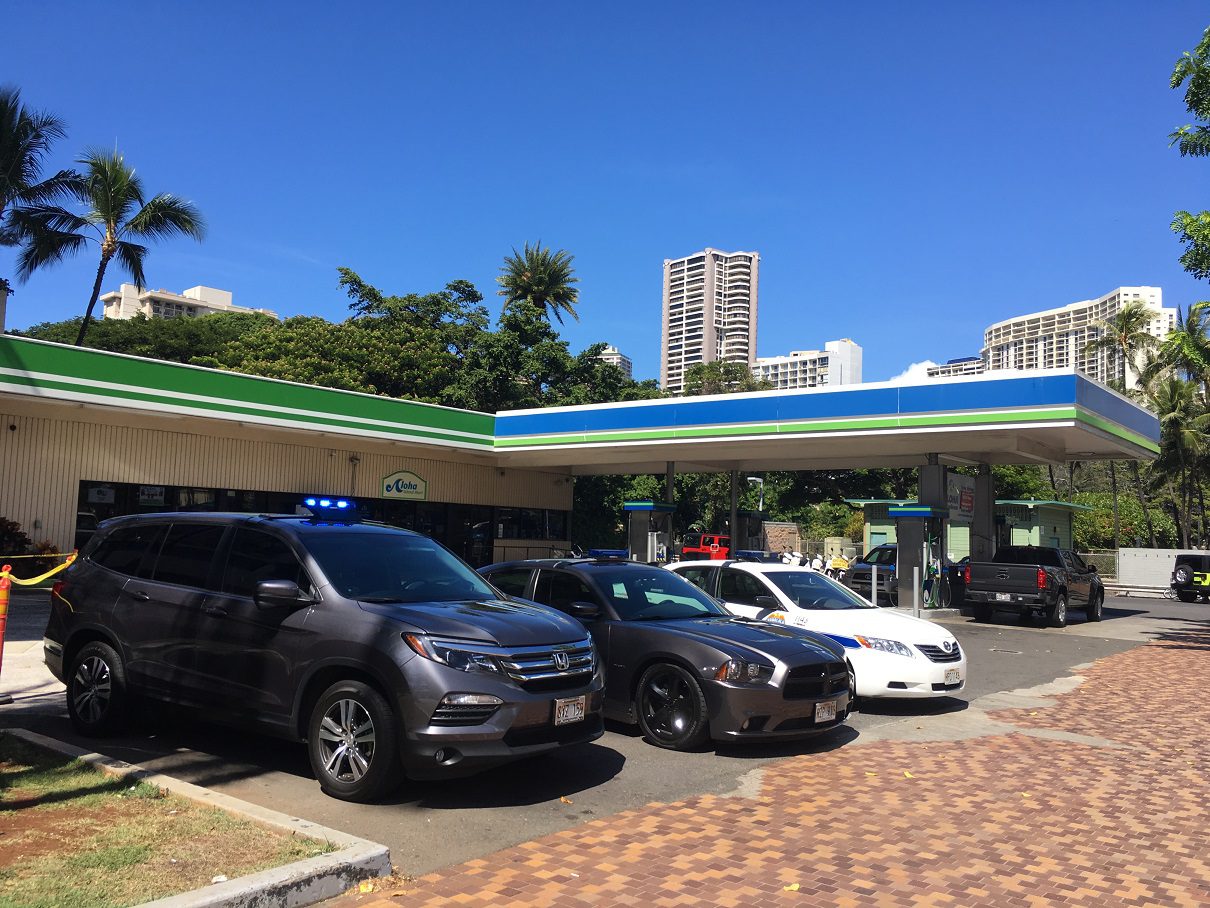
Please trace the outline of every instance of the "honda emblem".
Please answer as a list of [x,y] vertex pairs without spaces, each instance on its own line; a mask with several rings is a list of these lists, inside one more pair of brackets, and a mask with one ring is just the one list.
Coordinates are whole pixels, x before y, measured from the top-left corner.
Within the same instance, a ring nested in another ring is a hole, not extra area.
[[570,659],[568,654],[563,651],[554,651],[553,658],[554,667],[560,671],[566,671],[570,666]]

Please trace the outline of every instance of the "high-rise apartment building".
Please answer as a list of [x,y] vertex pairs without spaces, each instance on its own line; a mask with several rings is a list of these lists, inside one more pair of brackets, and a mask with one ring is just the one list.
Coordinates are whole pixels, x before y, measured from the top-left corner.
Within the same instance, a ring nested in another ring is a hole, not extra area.
[[197,317],[219,312],[236,313],[258,313],[277,318],[277,313],[267,309],[255,309],[233,305],[231,292],[204,286],[192,287],[179,294],[171,293],[165,290],[141,290],[133,284],[122,283],[118,291],[112,291],[99,297],[104,307],[104,317],[108,319],[129,319],[140,313],[148,317]]
[[758,357],[752,370],[754,377],[768,382],[776,389],[804,388],[862,383],[862,348],[848,338],[826,342],[824,350],[792,351],[788,356],[770,357]]
[[633,379],[633,369],[632,360],[626,355],[621,353],[618,348],[609,345],[598,355],[598,359],[617,367],[622,371],[627,379]]
[[1073,367],[1097,381],[1125,381],[1127,387],[1135,387],[1137,376],[1128,374],[1115,350],[1085,352],[1086,345],[1102,336],[1101,322],[1113,319],[1125,304],[1140,301],[1152,314],[1147,331],[1158,339],[1164,338],[1176,326],[1176,310],[1162,307],[1162,290],[1157,287],[1120,287],[1100,297],[997,322],[986,329],[981,359],[987,370],[1068,368]]
[[692,364],[716,361],[744,363],[749,369],[755,366],[759,254],[754,252],[729,253],[709,248],[684,258],[663,261],[663,305],[660,384],[663,389],[675,394],[683,393],[685,371]]

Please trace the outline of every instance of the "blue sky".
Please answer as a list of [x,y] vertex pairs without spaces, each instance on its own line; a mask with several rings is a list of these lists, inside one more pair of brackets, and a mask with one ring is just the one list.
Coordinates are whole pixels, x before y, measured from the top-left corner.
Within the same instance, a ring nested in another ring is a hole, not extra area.
[[[498,309],[494,280],[504,255],[529,239],[572,252],[581,282],[580,320],[564,331],[575,351],[601,339],[632,356],[638,378],[658,375],[661,261],[708,247],[762,253],[758,353],[767,357],[849,336],[865,348],[865,380],[891,378],[913,362],[977,354],[986,324],[1017,314],[1097,296],[1119,285],[1160,285],[1168,306],[1210,298],[1210,289],[1184,275],[1168,225],[1175,210],[1209,208],[1210,161],[1181,159],[1165,136],[1188,118],[1168,79],[1175,59],[1210,25],[1210,7],[1196,2],[1021,2],[1010,3],[719,4],[444,3],[125,3],[97,16],[95,3],[9,4],[0,82],[17,83],[27,104],[59,114],[71,128],[53,163],[66,166],[83,146],[118,146],[154,191],[170,191],[195,201],[209,220],[205,243],[177,240],[153,247],[147,263],[148,286],[178,291],[200,283],[232,290],[237,304],[340,319],[348,313],[334,269],[347,265],[388,293],[429,292],[458,277],[473,280]],[[78,315],[86,303],[97,263],[91,252],[18,285],[9,305],[9,328]],[[13,274],[14,252],[0,248],[0,274]],[[111,267],[104,289],[115,289],[125,277]]]

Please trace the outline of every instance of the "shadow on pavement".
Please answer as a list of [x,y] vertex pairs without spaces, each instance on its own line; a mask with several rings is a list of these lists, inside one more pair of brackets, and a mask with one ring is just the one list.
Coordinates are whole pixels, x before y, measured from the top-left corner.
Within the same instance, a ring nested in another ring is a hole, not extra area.
[[824,753],[836,750],[853,741],[858,737],[858,732],[847,725],[841,725],[829,731],[812,737],[790,741],[765,743],[749,742],[738,743],[732,742],[716,742],[715,749],[716,756],[729,759],[765,759]]
[[396,792],[382,801],[383,807],[407,804],[433,809],[491,808],[525,806],[551,802],[604,784],[619,774],[625,763],[625,756],[598,742],[580,745],[537,757],[526,759],[464,778],[438,781],[407,782]]
[[859,711],[863,714],[883,716],[923,716],[942,715],[966,710],[969,705],[967,701],[954,697],[945,697],[921,699],[893,698],[867,698],[861,700]]

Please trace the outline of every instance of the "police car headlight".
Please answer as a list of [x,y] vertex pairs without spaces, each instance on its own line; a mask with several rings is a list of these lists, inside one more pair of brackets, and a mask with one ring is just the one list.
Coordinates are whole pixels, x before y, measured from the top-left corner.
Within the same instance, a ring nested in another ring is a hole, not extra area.
[[913,655],[911,650],[905,645],[899,641],[887,639],[862,636],[856,636],[856,639],[863,647],[904,656],[911,658]]

